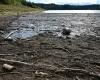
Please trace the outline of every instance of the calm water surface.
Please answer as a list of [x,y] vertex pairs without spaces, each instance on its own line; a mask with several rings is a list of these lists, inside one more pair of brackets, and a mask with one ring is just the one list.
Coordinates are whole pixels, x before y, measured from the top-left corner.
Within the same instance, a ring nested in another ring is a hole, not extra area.
[[44,11],[44,13],[100,13],[100,10],[46,10],[48,11]]

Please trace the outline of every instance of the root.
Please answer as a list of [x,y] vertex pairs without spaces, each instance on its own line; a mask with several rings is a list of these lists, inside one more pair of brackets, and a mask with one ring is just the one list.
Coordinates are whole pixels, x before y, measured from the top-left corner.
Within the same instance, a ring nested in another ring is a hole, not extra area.
[[76,75],[75,80],[79,80],[81,79],[77,76]]

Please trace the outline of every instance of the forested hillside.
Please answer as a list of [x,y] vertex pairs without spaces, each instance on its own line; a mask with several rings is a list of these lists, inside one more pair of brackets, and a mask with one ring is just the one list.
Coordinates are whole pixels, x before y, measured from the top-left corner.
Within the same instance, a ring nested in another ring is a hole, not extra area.
[[35,5],[47,10],[100,10],[100,5],[95,4],[89,5],[72,5],[66,4],[62,5],[52,4],[45,4],[33,3]]

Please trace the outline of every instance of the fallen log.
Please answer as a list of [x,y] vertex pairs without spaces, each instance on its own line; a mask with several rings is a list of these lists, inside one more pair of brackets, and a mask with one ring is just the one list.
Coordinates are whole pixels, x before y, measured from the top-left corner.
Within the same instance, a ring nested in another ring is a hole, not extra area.
[[34,63],[28,63],[19,61],[11,60],[0,58],[0,61],[5,62],[7,62],[19,64],[30,66],[34,65],[32,64]]

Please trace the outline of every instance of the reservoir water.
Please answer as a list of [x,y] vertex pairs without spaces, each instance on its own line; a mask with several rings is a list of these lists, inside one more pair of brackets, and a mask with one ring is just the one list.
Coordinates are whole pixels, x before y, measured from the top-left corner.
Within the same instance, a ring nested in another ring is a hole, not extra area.
[[44,13],[100,13],[100,10],[46,10],[48,11],[44,11]]

